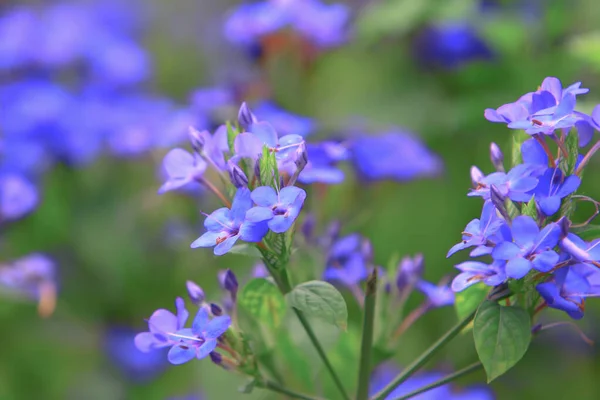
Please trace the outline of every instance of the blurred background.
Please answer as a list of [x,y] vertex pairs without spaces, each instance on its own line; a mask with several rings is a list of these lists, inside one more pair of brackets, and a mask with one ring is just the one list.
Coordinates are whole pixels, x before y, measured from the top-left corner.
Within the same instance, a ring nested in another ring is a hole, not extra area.
[[[511,135],[504,125],[488,123],[483,117],[484,108],[496,108],[536,89],[546,75],[559,77],[565,86],[580,80],[591,92],[579,99],[578,110],[589,112],[600,100],[600,4],[595,0],[339,0],[348,14],[340,23],[343,36],[320,42],[309,34],[282,29],[256,39],[251,35],[270,23],[257,17],[240,31],[231,21],[241,4],[234,0],[9,1],[0,1],[0,261],[3,265],[31,254],[45,253],[55,265],[56,308],[49,318],[38,315],[36,299],[52,303],[52,295],[17,290],[9,285],[0,292],[0,399],[256,399],[277,397],[260,391],[245,396],[236,390],[245,381],[203,360],[176,367],[168,365],[164,353],[140,354],[133,345],[133,334],[147,329],[144,319],[159,307],[173,310],[174,298],[185,294],[185,280],[195,280],[209,295],[218,296],[217,271],[231,267],[242,282],[249,278],[255,261],[242,255],[213,256],[210,250],[191,250],[188,245],[203,232],[201,211],[210,212],[219,206],[212,194],[197,190],[157,195],[162,179],[160,165],[163,155],[175,145],[186,146],[186,126],[213,129],[227,119],[234,120],[243,99],[254,105],[273,105],[288,112],[281,124],[293,131],[311,123],[310,139],[342,139],[397,130],[419,137],[444,163],[440,173],[366,182],[347,165],[345,182],[325,188],[325,194],[311,189],[306,211],[318,211],[319,228],[339,219],[344,233],[360,232],[373,242],[376,263],[386,265],[391,258],[423,252],[426,262],[426,277],[433,282],[452,274],[461,257],[444,258],[468,221],[480,215],[480,200],[465,197],[470,186],[469,167],[477,164],[486,174],[493,171],[489,158],[489,142],[497,142],[508,156]],[[499,399],[600,399],[600,361],[598,347],[585,344],[573,328],[564,327],[539,335],[518,367],[491,385]],[[433,310],[405,335],[395,361],[405,365],[457,320],[453,310],[448,308]],[[472,338],[468,334],[458,338],[430,367],[460,368],[476,359]],[[349,383],[357,373],[342,339],[330,344],[337,368]],[[600,339],[600,304],[592,299],[579,326],[591,339]],[[600,198],[599,163],[593,161],[582,186],[584,194]],[[351,306],[350,337],[359,336],[360,316]],[[465,378],[461,383],[484,382],[482,372]]]

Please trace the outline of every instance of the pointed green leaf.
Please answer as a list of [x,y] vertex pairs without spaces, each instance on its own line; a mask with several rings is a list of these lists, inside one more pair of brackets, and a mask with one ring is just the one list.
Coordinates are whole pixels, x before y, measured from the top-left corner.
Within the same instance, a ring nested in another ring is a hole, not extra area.
[[248,394],[252,392],[256,385],[256,383],[257,383],[255,378],[251,378],[238,388],[239,392],[246,394]]
[[286,312],[287,307],[283,296],[275,285],[267,279],[259,278],[249,281],[244,287],[239,298],[239,303],[253,316],[263,322],[273,326],[277,326],[281,323]]
[[260,176],[261,184],[264,186],[270,186],[276,188],[279,184],[279,175],[278,171],[277,162],[275,155],[267,145],[265,145],[261,156],[259,160]]
[[531,339],[531,321],[527,312],[519,307],[505,307],[491,301],[485,301],[480,306],[475,317],[473,331],[476,350],[488,376],[488,383],[502,375],[511,368],[523,357],[527,350]]
[[242,243],[234,245],[230,250],[229,253],[237,254],[251,257],[260,258],[261,254],[259,250],[253,244],[243,243]]
[[529,216],[536,220],[537,220],[538,216],[538,213],[536,204],[535,200],[535,196],[533,196],[529,202],[527,204],[523,204],[521,212],[522,216],[523,215]]
[[455,309],[459,320],[463,319],[477,309],[477,308],[486,297],[490,289],[490,287],[481,282],[476,284],[475,284],[460,292],[456,293],[455,298]]
[[511,151],[511,163],[512,167],[522,163],[521,146],[527,139],[531,137],[522,131],[517,131],[512,135],[513,141]]
[[232,125],[229,121],[226,122],[227,134],[227,142],[231,153],[233,154],[235,139],[239,133],[239,131],[234,127]]
[[571,231],[580,237],[584,240],[589,241],[600,238],[600,225],[589,224],[582,227],[571,228]]
[[343,330],[346,330],[347,326],[348,313],[346,304],[344,299],[340,292],[332,285],[323,281],[309,281],[295,287],[287,296],[290,305],[306,314],[308,316],[317,317],[337,326]]
[[568,158],[563,161],[563,169],[566,175],[571,175],[575,172],[576,166],[577,161],[579,156],[579,142],[577,130],[573,128],[566,137],[565,142],[565,147],[568,154]]

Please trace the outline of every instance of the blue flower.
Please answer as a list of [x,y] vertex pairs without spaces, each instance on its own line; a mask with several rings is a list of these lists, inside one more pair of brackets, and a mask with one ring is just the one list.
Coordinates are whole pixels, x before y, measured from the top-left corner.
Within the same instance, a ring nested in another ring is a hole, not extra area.
[[539,167],[526,164],[519,164],[512,169],[507,173],[499,172],[495,172],[484,177],[477,183],[477,187],[468,194],[468,196],[480,196],[487,200],[491,199],[490,188],[493,184],[495,186],[503,197],[507,197],[514,201],[519,201],[526,202],[530,200],[532,196],[531,191],[538,185],[538,178],[534,176]]
[[220,125],[211,136],[208,130],[200,131],[193,128],[190,128],[189,136],[195,151],[200,154],[218,170],[224,171],[227,170],[227,164],[225,161],[224,153],[229,151],[229,147],[227,141],[227,129],[225,125]]
[[422,64],[436,66],[447,69],[455,69],[475,60],[484,60],[492,58],[492,53],[489,47],[474,28],[474,27],[465,22],[447,22],[430,27],[421,33],[416,39],[414,44],[417,57]]
[[144,352],[167,347],[172,346],[175,341],[170,335],[184,328],[186,322],[190,314],[185,307],[183,299],[179,297],[175,300],[177,315],[165,309],[158,309],[152,314],[148,321],[149,331],[137,334],[134,340],[136,346],[140,351]]
[[535,221],[530,216],[518,216],[513,220],[511,230],[513,241],[507,241],[497,244],[492,253],[492,257],[496,260],[502,260],[507,261],[506,268],[506,275],[512,278],[519,279],[523,277],[533,268],[541,272],[548,272],[556,265],[559,260],[559,256],[556,252],[552,250],[558,243],[562,234],[558,223],[550,223],[540,231]]
[[362,177],[368,180],[390,179],[402,181],[413,179],[419,177],[431,177],[439,174],[442,169],[442,163],[438,156],[432,153],[422,142],[408,134],[398,131],[394,131],[378,136],[365,136],[352,140],[350,149],[354,166]]
[[268,221],[268,225],[271,230],[276,233],[282,233],[290,229],[300,212],[307,194],[303,189],[293,186],[284,187],[277,193],[272,187],[262,186],[257,188],[252,192],[251,197],[254,202],[258,206],[249,210],[246,214],[246,219],[253,223],[259,223],[264,221]]
[[7,265],[3,265],[0,269],[0,284],[6,288],[13,290],[35,300],[41,300],[44,295],[44,290],[56,287],[56,267],[54,261],[44,254],[38,253],[33,253],[13,261]]
[[318,182],[330,184],[336,184],[341,183],[344,179],[344,172],[336,166],[338,162],[348,159],[348,150],[342,145],[332,141],[325,141],[315,144],[308,143],[306,146],[308,157],[308,163],[302,171],[298,179],[301,183],[308,184]]
[[495,286],[500,284],[507,280],[507,277],[505,271],[505,262],[501,261],[495,261],[491,264],[486,264],[482,262],[472,261],[467,261],[457,265],[455,267],[463,272],[456,276],[452,282],[451,287],[453,291],[457,292],[461,291],[474,284],[482,281],[489,286]]
[[454,304],[454,298],[455,300],[454,292],[450,289],[449,285],[445,283],[441,283],[437,285],[423,280],[419,280],[416,285],[417,289],[423,293],[427,298],[430,307],[441,307],[450,305]]
[[569,233],[567,236],[561,239],[560,244],[561,249],[571,256],[575,260],[583,262],[597,263],[600,259],[600,239],[597,239],[589,243],[583,240],[575,234]]
[[550,281],[536,285],[536,288],[549,307],[565,311],[572,319],[581,319],[584,314],[584,302],[586,297],[600,294],[597,287],[593,289],[588,280],[587,276],[598,273],[595,268],[592,272],[587,265],[580,264],[569,267],[564,267],[557,270]]
[[169,351],[168,356],[169,362],[176,365],[186,363],[194,358],[201,359],[209,355],[212,351],[216,349],[218,343],[217,339],[228,330],[231,324],[231,319],[227,314],[210,319],[209,312],[205,307],[201,307],[198,312],[193,322],[191,329],[187,328],[181,329],[169,336],[176,342]]
[[23,177],[19,175],[10,173],[0,174],[0,215],[2,219],[11,220],[19,218],[34,210],[38,204],[39,198],[37,189],[33,184]]
[[362,280],[366,279],[368,272],[365,258],[361,251],[361,244],[362,238],[357,234],[352,234],[341,238],[334,242],[328,253],[327,264],[323,275],[324,279],[329,280],[338,281],[347,286],[352,286],[357,284]]
[[260,121],[269,121],[277,132],[282,135],[287,135],[294,134],[306,137],[314,131],[316,123],[313,119],[296,115],[288,112],[275,105],[273,102],[268,101],[264,101],[253,108],[254,113],[259,120]]
[[400,262],[398,266],[396,278],[396,286],[401,294],[408,288],[412,288],[420,281],[423,274],[424,266],[424,258],[422,254],[418,254],[413,257],[404,257]]
[[284,169],[295,168],[294,164],[296,151],[305,141],[300,135],[292,134],[278,138],[277,133],[271,124],[263,121],[255,123],[250,126],[251,131],[242,133],[237,136],[234,143],[235,155],[244,158],[249,158],[255,160],[262,154],[264,145],[269,147],[275,154],[279,168]]
[[313,43],[320,47],[330,47],[339,45],[346,41],[348,36],[346,25],[350,17],[350,8],[342,3],[330,4],[324,4],[317,0],[302,0],[298,1],[287,2],[293,7],[290,11],[293,26],[299,33]]
[[31,51],[30,43],[35,32],[37,22],[34,14],[30,9],[23,7],[19,7],[5,12],[0,19],[0,70],[7,69],[14,69],[22,66],[30,61]]
[[479,255],[491,252],[491,249],[486,246],[491,237],[496,234],[501,227],[506,223],[503,219],[498,216],[495,207],[491,201],[485,201],[480,219],[474,219],[468,223],[463,232],[462,241],[451,248],[448,252],[446,257],[449,257],[458,251],[475,246],[479,247],[477,252]]
[[541,210],[546,216],[550,216],[556,213],[559,209],[561,205],[561,200],[577,190],[581,183],[581,179],[577,175],[572,175],[565,178],[561,170],[557,168],[550,168],[539,178],[539,182],[534,191],[535,199]]
[[182,149],[176,148],[167,153],[163,161],[163,166],[168,176],[168,180],[162,185],[158,192],[160,194],[183,187],[191,182],[197,181],[204,173],[206,169],[206,162],[199,156],[196,153],[192,154]]
[[248,242],[257,242],[261,241],[268,231],[268,225],[266,221],[255,223],[246,220],[246,214],[252,207],[251,191],[246,188],[239,188],[236,193],[231,209],[224,207],[215,211],[206,218],[204,225],[208,231],[191,244],[191,248],[206,247],[214,247],[214,255],[222,255],[228,252],[238,239],[241,239]]

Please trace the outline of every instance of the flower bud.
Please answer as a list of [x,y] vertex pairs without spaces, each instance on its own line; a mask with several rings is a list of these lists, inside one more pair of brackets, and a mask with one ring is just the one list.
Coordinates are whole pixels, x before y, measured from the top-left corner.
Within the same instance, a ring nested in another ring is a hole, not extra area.
[[250,126],[258,121],[257,119],[245,102],[243,102],[239,110],[238,115],[238,122],[241,128],[245,130],[248,130]]
[[302,142],[298,147],[296,151],[296,157],[294,162],[297,168],[298,173],[304,169],[308,162],[308,156],[306,146],[304,142]]
[[257,181],[259,186],[263,185],[262,184],[261,179],[261,174],[260,165],[262,157],[262,154],[259,154],[254,165],[254,176]]
[[307,213],[304,218],[303,222],[300,229],[305,239],[310,242],[313,237],[315,229],[316,223],[316,219],[313,213]]
[[490,185],[490,194],[491,200],[494,205],[499,212],[506,221],[510,221],[511,219],[506,208],[505,203],[505,197],[503,196],[495,185]]
[[238,282],[236,277],[234,273],[229,269],[227,269],[224,275],[223,281],[223,285],[224,289],[232,293],[233,294],[237,293],[238,287]]
[[566,237],[569,233],[570,228],[571,226],[571,222],[568,218],[564,217],[561,217],[559,221],[557,221],[558,224],[561,230],[561,237]]
[[214,317],[215,316],[221,316],[223,313],[222,308],[216,304],[214,303],[210,303],[210,310]]
[[501,172],[505,171],[503,163],[504,159],[503,153],[497,144],[492,142],[490,146],[490,156],[492,164],[493,164],[497,171]]
[[195,282],[187,280],[189,281],[186,282],[186,286],[188,293],[189,297],[193,303],[198,305],[204,301],[205,297],[205,295],[201,287],[196,284]]
[[234,163],[228,161],[228,170],[231,182],[237,188],[243,188],[248,186],[248,178],[240,167]]
[[472,166],[470,172],[472,182],[474,187],[478,186],[485,176],[484,175],[478,167],[474,166]]
[[409,257],[404,257],[399,264],[396,281],[396,285],[399,291],[402,292],[408,287],[413,287],[421,277],[424,269],[424,258],[422,254],[416,254],[413,258]]
[[189,137],[191,144],[192,147],[195,152],[199,154],[201,153],[204,147],[205,142],[205,138],[203,137],[202,133],[193,127],[189,127]]
[[361,243],[360,251],[364,259],[367,264],[371,264],[373,260],[373,248],[371,243],[368,239],[364,239]]
[[209,353],[209,356],[212,362],[217,365],[221,365],[221,364],[223,360],[222,355],[219,353],[214,351]]

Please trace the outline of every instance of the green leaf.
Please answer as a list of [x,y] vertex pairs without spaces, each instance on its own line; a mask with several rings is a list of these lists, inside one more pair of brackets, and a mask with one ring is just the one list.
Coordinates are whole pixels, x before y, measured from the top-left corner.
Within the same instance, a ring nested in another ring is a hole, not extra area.
[[253,379],[250,379],[241,386],[238,388],[239,392],[246,394],[250,394],[256,386],[256,382],[257,383],[255,378],[251,378]]
[[571,228],[571,231],[580,237],[584,240],[588,241],[600,238],[600,225],[589,224],[582,227]]
[[511,368],[523,357],[527,350],[531,339],[531,321],[527,311],[517,307],[505,307],[491,301],[485,301],[479,308],[475,317],[473,331],[476,349],[487,374],[488,383],[502,375]]
[[513,167],[517,165],[522,163],[521,146],[526,140],[531,137],[525,133],[521,131],[517,131],[512,135],[513,141],[511,151],[511,166]]
[[282,321],[285,315],[287,308],[284,297],[273,283],[266,279],[260,278],[252,280],[246,284],[241,293],[239,300],[240,304],[253,316],[257,318],[262,322],[265,322],[273,326],[278,326]]
[[262,186],[270,186],[276,188],[279,184],[279,175],[278,171],[277,162],[275,155],[266,144],[263,148],[263,152],[259,160],[260,178]]
[[521,212],[522,216],[523,215],[529,216],[536,220],[537,220],[538,216],[538,213],[536,204],[534,196],[530,200],[527,204],[523,204]]
[[317,317],[337,326],[343,330],[347,330],[347,325],[348,313],[346,304],[344,299],[340,292],[332,285],[323,281],[309,281],[295,287],[287,296],[289,302],[291,306],[303,312],[308,316]]
[[464,319],[476,309],[486,297],[490,289],[490,287],[481,282],[477,283],[460,292],[456,293],[455,298],[455,309],[459,320]]
[[576,169],[576,165],[579,155],[579,140],[577,131],[575,128],[570,131],[565,140],[565,146],[568,154],[568,158],[563,161],[564,165],[563,168],[566,175],[573,175]]

